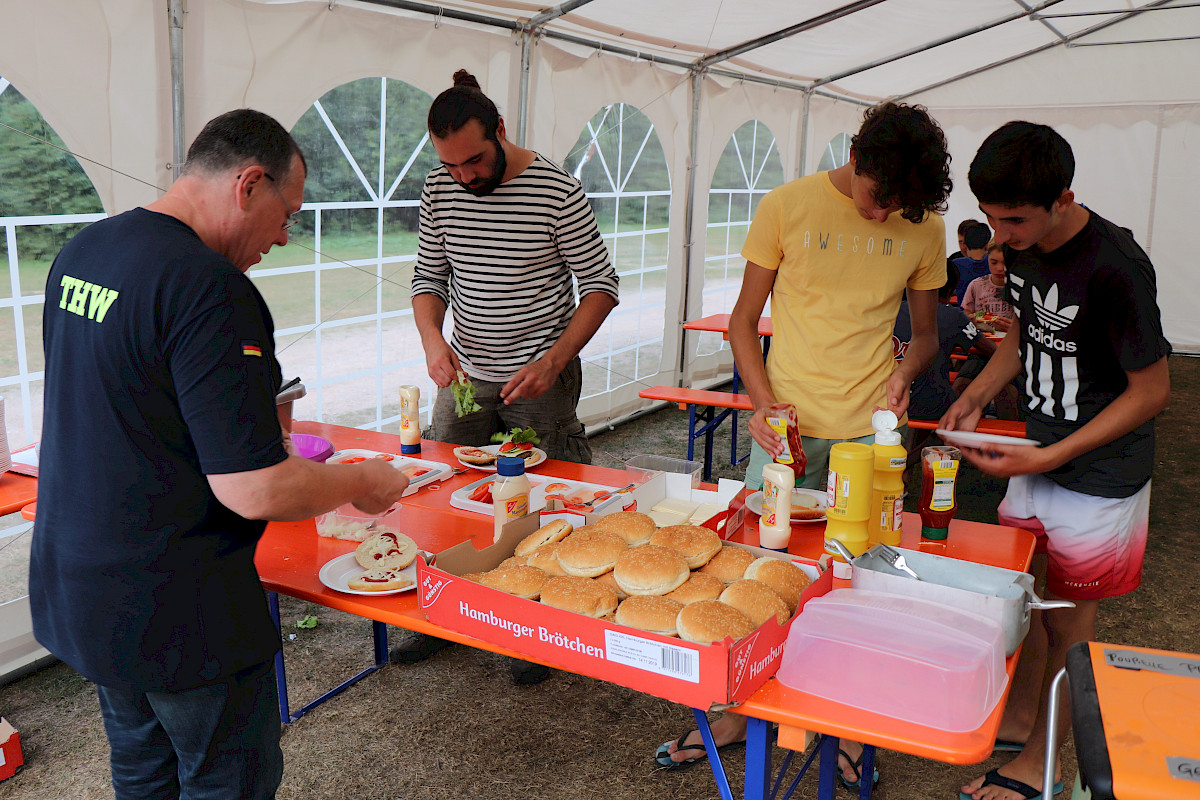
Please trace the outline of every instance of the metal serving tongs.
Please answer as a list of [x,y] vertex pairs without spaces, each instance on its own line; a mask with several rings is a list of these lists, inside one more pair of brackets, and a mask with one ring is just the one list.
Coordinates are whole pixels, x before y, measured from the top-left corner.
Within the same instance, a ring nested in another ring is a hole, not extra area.
[[917,580],[921,580],[920,576],[908,565],[904,556],[900,552],[888,545],[878,544],[875,549],[883,560],[896,569],[901,571]]

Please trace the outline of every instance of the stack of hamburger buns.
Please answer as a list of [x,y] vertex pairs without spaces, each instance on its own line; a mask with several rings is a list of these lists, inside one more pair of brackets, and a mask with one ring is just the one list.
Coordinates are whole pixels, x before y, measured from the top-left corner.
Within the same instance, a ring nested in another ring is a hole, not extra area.
[[495,589],[594,618],[605,618],[629,627],[704,644],[742,638],[773,617],[782,625],[796,612],[801,592],[812,582],[808,576],[790,561],[771,557],[756,558],[749,550],[724,544],[713,530],[693,525],[675,525],[659,528],[647,514],[621,511],[601,517],[596,523],[575,528],[561,519],[545,525],[521,541],[510,558],[491,571],[462,576]]

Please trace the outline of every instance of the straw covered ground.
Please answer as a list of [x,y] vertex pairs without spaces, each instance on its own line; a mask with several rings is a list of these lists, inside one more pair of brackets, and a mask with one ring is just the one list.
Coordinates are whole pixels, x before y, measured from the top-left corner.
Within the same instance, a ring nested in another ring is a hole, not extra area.
[[[287,766],[279,798],[313,800],[365,797],[459,798],[601,798],[679,800],[718,796],[711,772],[704,765],[682,772],[660,772],[650,758],[656,745],[682,733],[692,724],[691,711],[650,696],[577,675],[556,672],[540,686],[513,686],[505,658],[456,646],[414,667],[390,665],[289,726],[282,737]],[[1194,499],[1200,486],[1194,417],[1200,395],[1200,360],[1172,357],[1173,401],[1159,423],[1158,455],[1143,587],[1131,594],[1102,604],[1100,640],[1200,653],[1200,630],[1193,611],[1197,589],[1197,515]],[[0,782],[0,800],[111,797],[105,742],[94,689],[70,669],[57,663],[0,687],[0,712],[19,728],[27,762],[15,778]],[[371,661],[369,622],[284,597],[282,604],[290,695],[298,706]],[[880,752],[877,796],[883,800],[956,797],[961,783],[1004,761],[1000,755],[979,766],[944,765],[893,752]],[[598,463],[609,464],[602,452],[623,458],[639,453],[684,456],[686,413],[667,408],[593,438]],[[960,493],[961,517],[992,522],[1003,484],[969,469]],[[815,797],[815,775],[803,779],[797,797]],[[726,454],[722,475],[741,477],[727,466],[728,438],[718,440],[717,452]],[[295,628],[296,621],[314,614],[320,623],[312,629]],[[1065,780],[1073,780],[1072,749],[1066,748]],[[730,781],[740,786],[740,769],[734,764]],[[726,751],[734,762],[742,750]]]

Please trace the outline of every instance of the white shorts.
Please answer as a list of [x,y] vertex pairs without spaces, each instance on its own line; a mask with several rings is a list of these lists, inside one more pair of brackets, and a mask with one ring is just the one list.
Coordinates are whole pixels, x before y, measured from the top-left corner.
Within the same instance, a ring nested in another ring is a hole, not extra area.
[[1037,537],[1037,551],[1048,555],[1047,589],[1063,599],[1090,600],[1117,596],[1134,591],[1140,584],[1148,527],[1151,482],[1128,498],[1109,498],[1086,495],[1062,487],[1042,475],[1022,475],[1011,477],[1007,493],[998,510],[999,524],[1031,530]]

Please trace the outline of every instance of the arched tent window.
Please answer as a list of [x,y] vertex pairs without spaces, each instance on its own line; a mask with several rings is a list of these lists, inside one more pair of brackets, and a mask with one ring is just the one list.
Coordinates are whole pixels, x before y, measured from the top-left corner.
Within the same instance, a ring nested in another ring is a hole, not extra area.
[[818,166],[818,171],[827,171],[844,165],[849,159],[851,140],[851,135],[846,133],[839,133],[832,138],[825,148]]
[[583,398],[599,395],[659,373],[664,335],[670,190],[670,176],[661,143],[650,119],[633,106],[619,103],[604,107],[590,119],[563,166],[580,180],[596,215],[601,232],[620,277],[620,303],[581,354],[584,361]]
[[43,391],[42,307],[49,268],[61,247],[85,225],[104,216],[101,201],[84,170],[35,107],[13,86],[0,76],[0,396],[4,396],[7,433],[10,447],[15,449],[40,438]]
[[[784,171],[775,138],[764,123],[752,119],[739,127],[727,143],[715,169],[709,194],[706,236],[702,315],[731,312],[739,292],[745,261],[740,255],[750,224],[759,202],[766,193],[784,182]],[[719,334],[702,333],[698,338],[697,355],[707,355],[727,346]]]
[[308,166],[305,201],[287,247],[273,249],[250,274],[267,299],[275,321],[279,356],[286,376],[301,376],[309,395],[301,404],[305,417],[352,426],[398,431],[400,384],[421,385],[423,408],[430,407],[435,387],[426,375],[424,355],[413,321],[409,294],[416,255],[420,191],[426,174],[438,163],[426,133],[426,116],[432,97],[404,82],[374,76],[349,82],[326,92],[298,121],[291,131],[305,153]]

